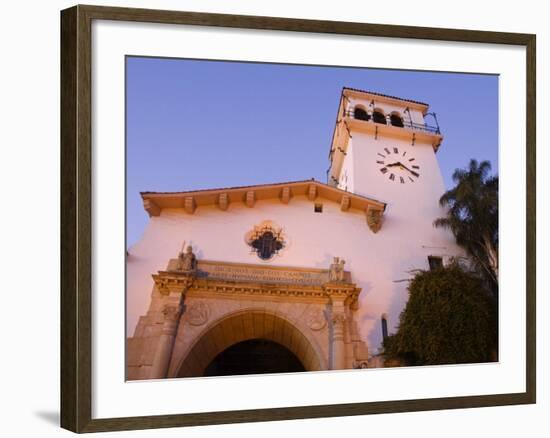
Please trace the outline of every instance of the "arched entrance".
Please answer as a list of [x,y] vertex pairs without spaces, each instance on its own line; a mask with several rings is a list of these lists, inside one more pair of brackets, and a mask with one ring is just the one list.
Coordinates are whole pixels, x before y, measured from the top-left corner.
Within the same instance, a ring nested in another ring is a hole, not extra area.
[[[255,374],[275,372],[291,372],[324,370],[317,352],[311,343],[297,327],[282,317],[271,313],[249,310],[231,315],[208,327],[191,348],[179,367],[176,377],[197,377],[209,375]],[[239,364],[239,359],[244,362]]]
[[263,339],[253,339],[237,343],[218,354],[210,364],[206,367],[203,376],[218,376],[273,373],[300,372],[306,371],[303,365],[300,361],[292,352],[282,345],[272,341]]

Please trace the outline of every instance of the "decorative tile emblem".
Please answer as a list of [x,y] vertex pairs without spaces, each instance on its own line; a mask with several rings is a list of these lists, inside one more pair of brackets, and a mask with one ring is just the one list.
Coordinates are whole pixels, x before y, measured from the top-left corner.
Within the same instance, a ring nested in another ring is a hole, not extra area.
[[270,260],[280,252],[286,245],[285,238],[284,240],[282,229],[270,221],[265,221],[246,234],[246,242],[257,255],[262,260],[266,261]]

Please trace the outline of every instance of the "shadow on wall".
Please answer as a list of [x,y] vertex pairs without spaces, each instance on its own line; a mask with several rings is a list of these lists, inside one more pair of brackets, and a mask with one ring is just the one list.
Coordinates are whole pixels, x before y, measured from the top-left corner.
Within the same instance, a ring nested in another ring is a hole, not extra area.
[[56,427],[56,428],[60,426],[60,413],[57,411],[37,411],[33,413],[36,417],[44,421],[44,422]]
[[330,266],[333,262],[333,258],[337,255],[333,254],[330,254],[325,252],[322,256],[322,260],[316,263],[315,263],[314,267],[320,269],[329,269]]

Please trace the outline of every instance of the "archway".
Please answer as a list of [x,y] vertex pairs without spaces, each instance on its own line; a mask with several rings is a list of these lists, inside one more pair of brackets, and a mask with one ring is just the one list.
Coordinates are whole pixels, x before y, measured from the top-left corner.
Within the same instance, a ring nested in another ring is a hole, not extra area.
[[363,108],[359,106],[356,106],[354,110],[354,118],[356,119],[368,121],[370,118],[366,110]]
[[306,371],[303,365],[297,357],[288,349],[280,344],[273,341],[262,339],[253,339],[239,342],[226,349],[217,355],[214,359],[206,368],[204,372],[204,376],[219,376],[253,374],[296,372],[301,372]]
[[382,124],[386,124],[387,122],[386,118],[384,114],[384,113],[377,109],[375,109],[373,113],[373,114],[372,118],[375,123]]
[[[177,377],[198,377],[208,375],[224,375],[225,369],[217,370],[219,374],[213,374],[220,363],[226,362],[226,368],[236,369],[239,374],[274,372],[287,372],[312,371],[326,369],[322,362],[318,353],[308,338],[296,326],[280,315],[254,310],[247,310],[230,315],[207,327],[185,356],[177,370]],[[239,357],[252,359],[262,353],[263,348],[264,360],[272,359],[271,363],[261,364],[250,364],[239,366],[234,362]]]
[[390,121],[391,125],[398,127],[404,127],[403,118],[397,113],[395,112],[390,115]]

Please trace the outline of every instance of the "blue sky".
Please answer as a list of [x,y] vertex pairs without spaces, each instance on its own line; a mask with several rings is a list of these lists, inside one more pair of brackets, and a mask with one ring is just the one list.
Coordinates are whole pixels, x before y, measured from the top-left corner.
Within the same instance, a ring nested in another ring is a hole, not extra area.
[[142,205],[140,191],[175,191],[256,184],[314,178],[325,183],[329,149],[342,87],[358,88],[425,102],[437,116],[444,139],[438,158],[447,189],[453,185],[451,176],[455,168],[466,166],[471,158],[491,161],[494,173],[498,173],[498,77],[490,75],[315,66],[307,66],[133,57],[128,57],[126,76],[127,121],[127,245],[131,246],[140,238],[148,219]]

